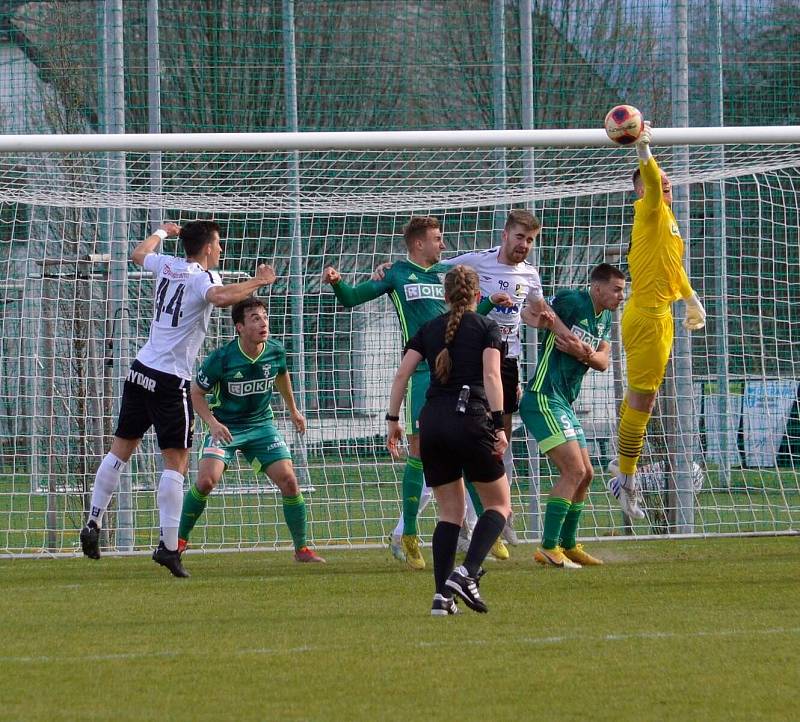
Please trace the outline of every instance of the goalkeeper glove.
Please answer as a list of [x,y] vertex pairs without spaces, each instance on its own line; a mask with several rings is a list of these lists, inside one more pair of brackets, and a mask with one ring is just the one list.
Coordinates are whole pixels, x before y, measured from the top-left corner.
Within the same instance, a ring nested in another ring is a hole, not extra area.
[[644,121],[643,125],[643,129],[635,144],[639,158],[642,162],[647,163],[652,156],[650,149],[650,144],[652,140],[652,131],[650,121]]
[[683,327],[690,331],[694,331],[702,329],[705,325],[706,317],[706,312],[696,293],[693,293],[690,297],[685,299],[686,307],[686,316],[683,322]]

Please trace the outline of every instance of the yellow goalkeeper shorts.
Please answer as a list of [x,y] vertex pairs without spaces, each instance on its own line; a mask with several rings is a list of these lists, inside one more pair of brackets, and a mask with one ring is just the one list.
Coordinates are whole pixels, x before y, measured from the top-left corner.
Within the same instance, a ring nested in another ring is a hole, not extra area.
[[674,326],[672,314],[668,305],[660,309],[644,309],[636,306],[630,299],[624,306],[621,325],[623,346],[626,353],[628,388],[634,391],[649,393],[657,391],[663,381],[667,364],[673,344]]

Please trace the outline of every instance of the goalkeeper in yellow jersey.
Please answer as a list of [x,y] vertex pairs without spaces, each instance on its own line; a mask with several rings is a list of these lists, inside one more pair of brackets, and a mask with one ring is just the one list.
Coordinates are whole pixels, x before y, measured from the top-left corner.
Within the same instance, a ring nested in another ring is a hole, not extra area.
[[625,305],[622,318],[622,340],[627,360],[627,390],[621,406],[618,433],[618,458],[608,466],[614,476],[609,483],[609,489],[618,500],[624,512],[631,518],[644,518],[644,513],[639,504],[635,478],[636,466],[643,447],[645,432],[672,348],[674,330],[671,303],[682,298],[686,305],[686,317],[682,324],[690,331],[703,329],[706,317],[705,310],[690,283],[683,266],[684,245],[672,208],[672,186],[669,178],[659,167],[650,150],[651,134],[650,124],[645,122],[645,127],[636,145],[640,165],[633,175],[634,190],[638,198],[634,203],[634,218],[628,260],[631,283],[631,293]]

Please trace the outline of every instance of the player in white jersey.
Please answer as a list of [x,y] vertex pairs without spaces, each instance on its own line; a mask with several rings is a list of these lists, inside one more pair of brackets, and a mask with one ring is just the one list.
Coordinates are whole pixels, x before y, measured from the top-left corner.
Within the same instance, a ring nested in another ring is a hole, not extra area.
[[[92,559],[100,559],[100,532],[104,515],[123,472],[146,431],[154,426],[163,461],[157,496],[162,539],[152,558],[176,576],[189,576],[181,564],[178,548],[178,531],[183,495],[183,483],[192,442],[194,417],[189,390],[195,360],[207,332],[213,306],[228,307],[249,296],[259,288],[275,281],[275,273],[270,266],[260,265],[254,279],[224,286],[214,268],[218,267],[221,251],[219,226],[214,221],[191,221],[182,228],[169,222],[135,247],[130,260],[155,275],[154,315],[147,342],[139,352],[126,377],[117,426],[110,451],[102,461],[96,474],[87,524],[80,532],[82,552]],[[158,246],[167,236],[180,236],[186,256],[182,258],[156,253]]]
[[[521,310],[528,300],[541,313],[552,315],[543,297],[541,280],[537,269],[526,260],[541,229],[541,223],[537,217],[523,209],[514,209],[509,213],[502,233],[500,245],[486,250],[466,253],[441,261],[442,264],[453,265],[463,264],[471,267],[478,273],[482,298],[479,310],[498,323],[506,347],[501,366],[504,401],[503,417],[506,438],[510,440],[513,414],[518,408],[520,394],[519,373]],[[510,554],[500,538],[490,552],[498,559],[507,559]],[[511,481],[513,473],[513,461],[510,442],[503,459],[507,477]],[[510,543],[517,544],[510,514],[502,536]],[[469,515],[480,516],[483,510],[477,497],[470,488],[470,498],[476,507]],[[430,489],[425,486],[420,502],[420,512],[431,499]],[[403,533],[402,518],[393,533],[393,539]],[[469,523],[461,526],[465,536],[464,542],[468,544]],[[378,274],[389,264],[384,264],[375,270]]]
[[[478,273],[482,298],[479,311],[485,313],[499,325],[505,346],[501,364],[501,374],[503,385],[503,419],[506,438],[510,441],[503,460],[509,484],[513,478],[513,463],[511,439],[513,414],[518,410],[520,394],[519,361],[521,353],[520,327],[521,323],[520,313],[527,301],[545,311],[546,303],[543,296],[541,280],[537,269],[526,260],[541,229],[541,223],[537,217],[523,209],[512,209],[506,219],[500,245],[486,250],[465,253],[441,262],[448,265],[462,264],[472,267]],[[512,545],[518,542],[513,526],[513,513],[508,518],[502,537]],[[492,551],[494,556],[500,558],[507,557],[508,553],[499,541]]]

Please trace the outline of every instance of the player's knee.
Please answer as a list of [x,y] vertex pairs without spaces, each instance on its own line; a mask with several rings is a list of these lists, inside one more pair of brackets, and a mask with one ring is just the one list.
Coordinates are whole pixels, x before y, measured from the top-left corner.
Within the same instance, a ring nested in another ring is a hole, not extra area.
[[297,496],[300,492],[298,480],[293,472],[286,472],[279,477],[273,480],[281,492],[285,496]]
[[561,475],[561,479],[569,489],[576,491],[581,485],[583,481],[585,473],[583,469],[577,469],[569,468],[562,471]]
[[594,470],[591,465],[587,465],[584,469],[584,473],[581,485],[588,488],[592,482],[594,475]]
[[200,472],[195,483],[197,488],[202,494],[207,495],[213,491],[218,481],[210,474]]

